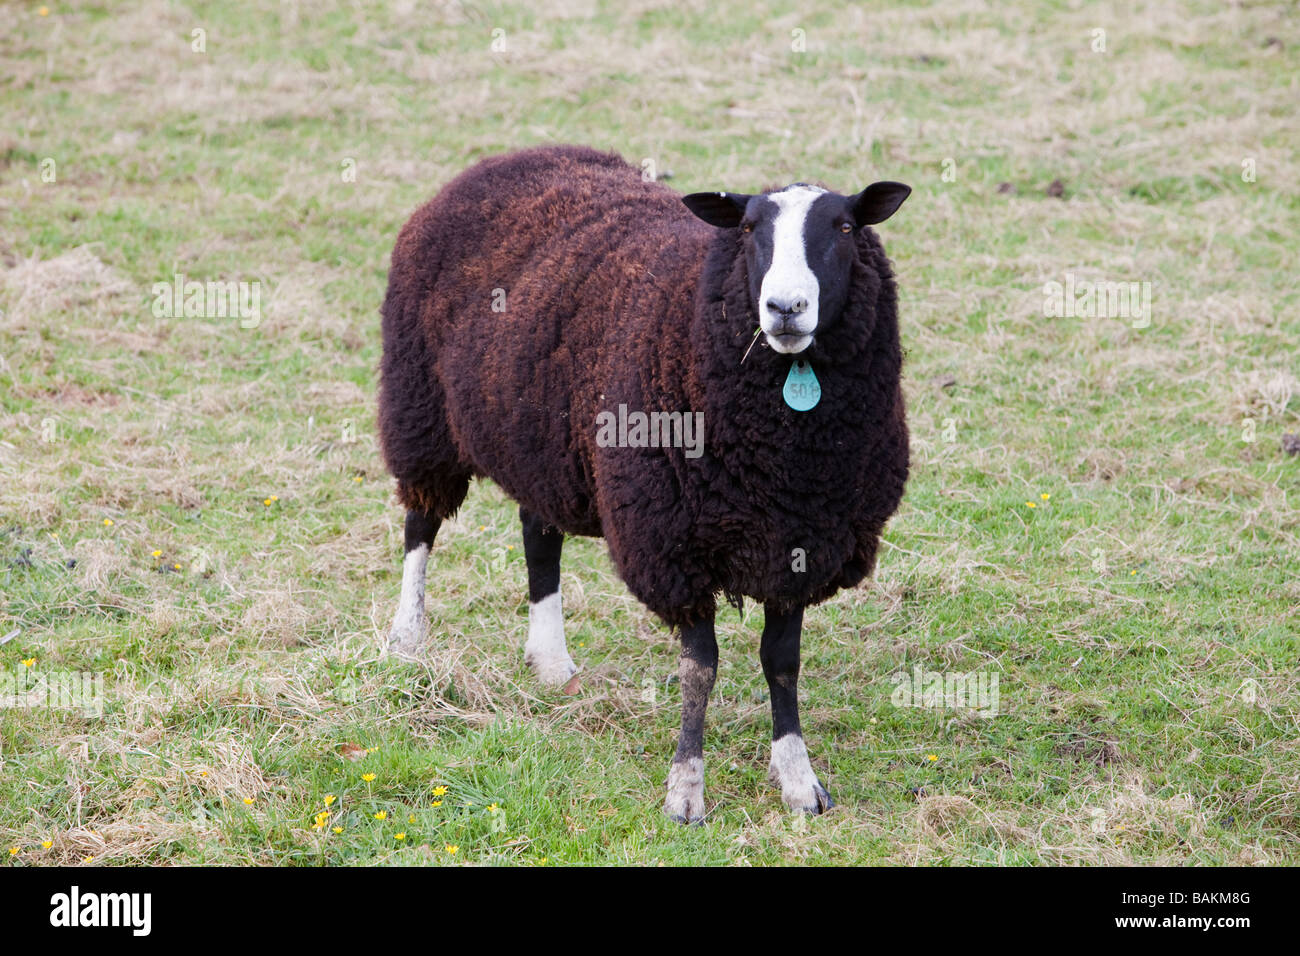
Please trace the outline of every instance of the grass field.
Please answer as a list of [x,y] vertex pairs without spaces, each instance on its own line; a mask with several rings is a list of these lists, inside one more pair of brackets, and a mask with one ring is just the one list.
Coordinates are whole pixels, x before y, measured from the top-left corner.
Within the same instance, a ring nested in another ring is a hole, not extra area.
[[[838,5],[826,2],[609,2],[188,5],[141,3],[0,4],[0,637],[0,672],[30,682],[73,671],[103,675],[102,715],[39,706],[0,708],[0,864],[374,864],[473,863],[1294,864],[1300,861],[1300,459],[1283,451],[1283,435],[1300,431],[1300,119],[1300,32],[1291,3]],[[574,697],[540,692],[521,660],[528,610],[516,510],[492,485],[478,485],[434,546],[429,603],[432,658],[415,666],[382,653],[400,582],[401,517],[373,440],[379,311],[393,239],[412,209],[477,157],[552,140],[614,148],[686,192],[820,180],[845,193],[882,178],[911,183],[914,195],[880,231],[898,271],[914,466],[904,505],[889,527],[876,580],[807,614],[801,700],[810,753],[839,806],[818,819],[789,815],[765,778],[770,724],[755,608],[719,617],[722,660],[705,742],[709,822],[687,830],[659,811],[678,724],[675,640],[625,592],[598,541],[569,540],[562,588],[583,690]],[[155,315],[153,286],[175,276],[261,284],[261,320]],[[997,675],[999,711],[897,706],[893,674]],[[1101,313],[1052,315],[1045,283],[1149,282],[1149,323]]]

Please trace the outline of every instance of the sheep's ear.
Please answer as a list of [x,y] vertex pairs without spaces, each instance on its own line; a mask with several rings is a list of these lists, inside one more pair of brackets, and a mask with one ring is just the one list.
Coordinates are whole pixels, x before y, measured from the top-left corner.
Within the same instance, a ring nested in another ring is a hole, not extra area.
[[871,225],[885,221],[894,214],[911,192],[911,187],[897,182],[883,181],[871,185],[852,198],[853,213],[858,226]]
[[721,228],[733,228],[739,226],[751,195],[722,192],[701,192],[683,196],[682,201],[693,214],[705,222]]

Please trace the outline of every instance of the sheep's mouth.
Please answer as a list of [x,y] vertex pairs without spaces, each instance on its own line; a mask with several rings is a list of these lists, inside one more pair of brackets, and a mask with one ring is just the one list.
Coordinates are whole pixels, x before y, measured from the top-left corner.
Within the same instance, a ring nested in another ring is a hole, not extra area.
[[766,339],[770,346],[776,351],[783,354],[795,354],[803,351],[812,344],[813,338],[812,334],[788,333],[774,334],[766,333]]

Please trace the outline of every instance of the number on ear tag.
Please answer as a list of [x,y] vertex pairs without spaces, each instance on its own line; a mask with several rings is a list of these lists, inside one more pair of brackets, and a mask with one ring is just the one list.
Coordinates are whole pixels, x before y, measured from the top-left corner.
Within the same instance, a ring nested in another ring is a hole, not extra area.
[[796,411],[809,411],[819,403],[821,395],[820,384],[810,364],[803,361],[796,361],[791,364],[783,389],[783,396],[787,405]]

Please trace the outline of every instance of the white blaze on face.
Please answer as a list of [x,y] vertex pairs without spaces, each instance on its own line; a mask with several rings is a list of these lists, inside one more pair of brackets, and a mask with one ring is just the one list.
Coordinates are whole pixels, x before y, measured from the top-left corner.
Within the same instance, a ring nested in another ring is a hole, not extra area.
[[[761,282],[759,309],[760,324],[773,350],[789,354],[800,352],[810,346],[818,318],[819,284],[807,261],[805,242],[805,226],[811,205],[825,190],[810,186],[797,186],[766,195],[778,208],[772,235],[772,256],[770,265]],[[784,321],[778,310],[794,310]],[[782,338],[776,337],[783,331],[787,333]]]

